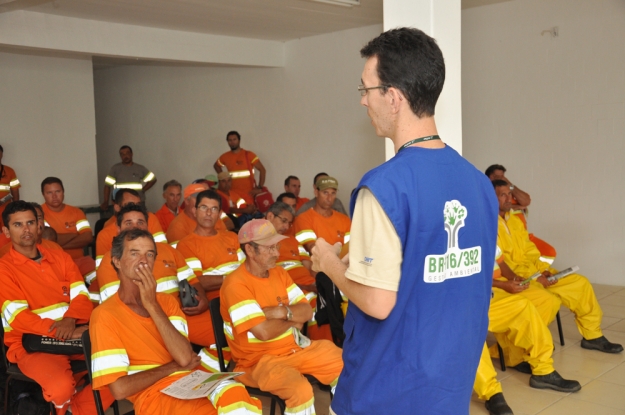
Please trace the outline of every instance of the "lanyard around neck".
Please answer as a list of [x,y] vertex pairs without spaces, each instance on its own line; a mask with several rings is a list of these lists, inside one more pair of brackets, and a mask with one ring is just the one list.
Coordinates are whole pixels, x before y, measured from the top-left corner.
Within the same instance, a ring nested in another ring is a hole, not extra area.
[[424,137],[414,139],[408,142],[401,146],[397,152],[398,153],[404,149],[412,145],[420,142],[424,142],[432,140],[441,140],[440,136],[436,135],[433,135]]

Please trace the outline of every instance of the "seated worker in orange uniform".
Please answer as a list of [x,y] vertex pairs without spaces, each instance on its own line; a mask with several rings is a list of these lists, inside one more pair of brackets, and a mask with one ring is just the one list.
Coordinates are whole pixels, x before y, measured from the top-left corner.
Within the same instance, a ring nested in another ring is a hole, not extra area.
[[[131,203],[137,204],[142,203],[138,192],[132,189],[123,188],[118,190],[115,195],[113,208],[115,214],[107,220],[96,238],[96,262],[99,262],[98,259],[111,249],[113,237],[117,236],[116,226],[116,217],[121,208]],[[148,229],[152,234],[156,242],[168,242],[159,221],[155,214],[149,212]]]
[[559,309],[559,305],[548,315],[540,310],[544,303],[550,304],[543,297],[556,297],[556,306],[558,300],[573,312],[578,330],[583,337],[581,343],[582,348],[598,350],[607,353],[619,353],[623,351],[622,345],[609,342],[603,334],[601,329],[601,325],[603,313],[595,295],[593,288],[587,278],[579,274],[574,273],[558,280],[547,279],[558,272],[547,263],[541,260],[541,255],[535,244],[530,240],[527,231],[518,216],[510,213],[511,207],[511,191],[507,182],[500,180],[492,181],[499,203],[498,232],[498,246],[502,250],[505,263],[510,269],[511,276],[505,276],[509,279],[514,278],[528,279],[536,274],[541,275],[534,280],[529,282],[529,287],[518,294],[525,296],[535,304],[546,324],[550,323]]
[[329,324],[318,326],[315,317],[317,310],[317,290],[316,281],[314,276],[316,272],[311,271],[312,263],[310,260],[310,255],[294,236],[288,232],[292,225],[294,216],[294,210],[287,205],[281,202],[276,202],[271,206],[266,214],[266,218],[274,227],[278,234],[288,237],[279,243],[279,256],[277,264],[286,270],[291,278],[304,293],[314,311],[313,317],[307,324],[307,336],[314,340],[322,340],[320,339],[332,340],[332,336]]
[[294,213],[296,210],[297,200],[296,196],[293,193],[287,192],[283,193],[282,193],[276,198],[276,202],[283,202],[294,210]]
[[305,198],[301,198],[299,197],[301,189],[301,183],[298,177],[291,175],[285,179],[284,186],[284,190],[286,193],[290,193],[294,195],[296,200],[296,205],[293,211],[296,211],[307,202],[311,199]]
[[[209,188],[206,183],[194,183],[187,186],[184,190],[184,209],[171,223],[167,233],[167,240],[175,249],[181,239],[190,234],[194,231],[197,225],[195,217],[195,212],[196,198],[199,193]],[[229,218],[221,211],[219,217],[223,219],[214,224],[218,230],[228,230],[224,218],[228,220],[232,224]]]
[[[4,343],[8,346],[7,359],[15,363],[24,374],[37,382],[42,388],[45,400],[54,404],[58,415],[63,415],[70,407],[73,414],[97,414],[91,388],[88,384],[77,393],[77,384],[70,367],[70,360],[84,359],[83,354],[70,356],[35,352],[28,354],[22,345],[22,334],[29,333],[61,339],[79,339],[88,326],[76,326],[88,323],[93,308],[85,285],[77,267],[68,254],[59,249],[49,249],[37,243],[38,223],[35,208],[27,201],[10,202],[3,213],[3,233],[12,240],[11,251],[0,259],[0,302],[3,306]],[[114,399],[105,389],[102,395],[105,407],[109,406]]]
[[[194,307],[182,308],[187,320],[189,329],[189,338],[192,343],[208,347],[215,342],[205,293],[198,280],[180,252],[164,242],[156,242],[158,259],[155,263],[152,273],[156,280],[156,288],[157,292],[169,294],[176,298],[180,307],[179,282],[186,280],[199,291],[196,298],[200,303]],[[101,303],[110,298],[118,291],[120,284],[117,274],[111,263],[111,253],[109,250],[104,256],[97,271],[97,283],[100,288]],[[135,229],[147,230],[147,212],[142,205],[128,204],[118,213],[116,227],[118,234],[124,231]]]
[[325,340],[312,341],[301,334],[300,330],[312,316],[312,309],[304,294],[292,280],[286,270],[276,265],[279,255],[279,245],[286,237],[278,234],[270,222],[261,218],[245,223],[239,232],[238,237],[247,257],[244,263],[224,280],[221,290],[221,313],[233,359],[236,363],[235,371],[245,372],[238,379],[243,383],[275,394],[286,401],[285,414],[315,414],[313,388],[303,374],[311,374],[323,384],[331,385],[333,392],[343,367],[342,350],[329,341]]
[[188,340],[186,319],[175,298],[169,295],[156,292],[156,279],[152,273],[158,257],[156,245],[151,234],[144,230],[134,229],[122,233],[114,239],[111,257],[120,282],[119,291],[94,311],[90,332],[92,346],[93,388],[98,389],[109,387],[115,399],[127,399],[133,402],[136,415],[205,414],[261,414],[261,403],[256,399],[250,397],[243,385],[234,381],[224,382],[205,399],[180,400],[159,391],[198,368],[201,359],[194,353]]
[[62,181],[55,177],[48,177],[41,182],[41,191],[45,201],[42,208],[46,218],[46,225],[52,227],[57,232],[58,238],[57,242],[74,260],[84,256],[84,247],[90,244],[93,240],[92,230],[84,212],[76,207],[64,204],[64,187]]
[[[512,195],[513,210],[512,208],[511,213],[517,215],[522,222],[527,230],[527,219],[526,217],[531,200],[530,195],[511,183],[509,179],[505,175],[506,169],[503,165],[495,164],[488,167],[485,172],[491,181],[496,180],[503,180],[509,184]],[[529,234],[530,239],[537,247],[541,253],[541,260],[550,264],[553,264],[556,256],[556,250],[552,245],[537,237],[532,233]]]
[[179,206],[181,201],[182,193],[182,186],[177,180],[170,180],[163,185],[163,197],[165,202],[161,208],[155,214],[159,221],[164,232],[167,232],[170,224],[173,220],[180,212]]
[[[51,227],[45,227],[44,222],[44,215],[40,205],[37,203],[29,202],[35,209],[37,216],[37,238],[36,243],[41,245],[45,248],[50,249],[54,249],[63,250],[62,247],[52,240],[47,239],[43,237],[44,229],[47,229],[55,232]],[[1,247],[0,248],[0,258],[9,253],[12,247],[10,238],[6,238],[9,239],[9,243]],[[56,238],[56,233],[54,233],[54,234]]]
[[[205,291],[209,301],[219,296],[219,290],[226,276],[236,269],[244,261],[244,256],[239,246],[236,234],[228,231],[218,231],[215,225],[220,222],[219,216],[221,211],[221,196],[213,190],[205,190],[197,195],[195,209],[197,226],[191,234],[183,238],[177,245],[177,249],[185,258],[187,263],[191,267]],[[219,370],[217,361],[209,350],[203,349],[200,353],[203,367],[208,370]]]
[[217,192],[222,198],[222,202],[225,200],[228,205],[227,210],[231,219],[233,220],[235,227],[239,227],[243,223],[251,219],[252,218],[262,216],[259,212],[255,204],[247,202],[244,194],[231,188],[232,184],[232,179],[229,173],[225,172],[218,173],[218,185]]
[[[315,197],[302,205],[296,212],[296,217],[303,213],[311,209],[316,205],[317,201],[316,193],[318,189],[317,188],[317,182],[321,179],[325,177],[330,177],[327,173],[322,172],[315,175],[313,182],[313,189]],[[342,203],[340,199],[335,198],[331,208],[347,216],[347,212]]]
[[[11,167],[7,166],[2,163],[3,155],[3,148],[0,144],[0,217],[6,206],[10,202],[20,200],[19,189],[21,187],[20,182],[16,175],[15,171]],[[0,241],[0,247],[4,244]],[[2,226],[1,219],[0,220],[0,226]]]

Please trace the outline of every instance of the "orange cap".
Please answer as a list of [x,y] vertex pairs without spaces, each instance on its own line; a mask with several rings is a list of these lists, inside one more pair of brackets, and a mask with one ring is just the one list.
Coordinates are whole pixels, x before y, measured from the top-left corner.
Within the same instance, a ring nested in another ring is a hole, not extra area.
[[208,185],[205,183],[194,183],[187,186],[184,191],[184,197],[185,199],[193,195],[208,189]]

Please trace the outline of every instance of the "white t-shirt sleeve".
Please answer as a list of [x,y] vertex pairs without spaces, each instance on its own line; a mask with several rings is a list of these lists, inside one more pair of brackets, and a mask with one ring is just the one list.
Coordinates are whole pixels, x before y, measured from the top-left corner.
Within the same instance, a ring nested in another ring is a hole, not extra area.
[[361,188],[358,194],[351,225],[351,234],[349,252],[349,267],[346,273],[346,278],[364,285],[396,292],[398,290],[401,273],[402,255],[401,243],[393,225],[381,206],[371,191],[366,188]]

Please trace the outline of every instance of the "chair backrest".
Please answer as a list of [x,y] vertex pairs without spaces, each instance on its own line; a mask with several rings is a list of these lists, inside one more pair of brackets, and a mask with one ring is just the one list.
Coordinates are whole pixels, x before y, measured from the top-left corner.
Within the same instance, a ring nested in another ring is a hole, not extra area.
[[223,348],[228,346],[226,337],[224,331],[224,322],[220,312],[220,298],[218,297],[209,302],[209,307],[213,328],[216,344],[220,369],[223,373],[227,371],[223,355]]
[[[89,330],[83,331],[82,338],[83,350],[87,367],[89,379],[92,383],[93,378],[92,378],[91,345]],[[93,393],[97,411],[98,415],[105,415],[105,414],[100,394],[98,390],[93,389]]]

